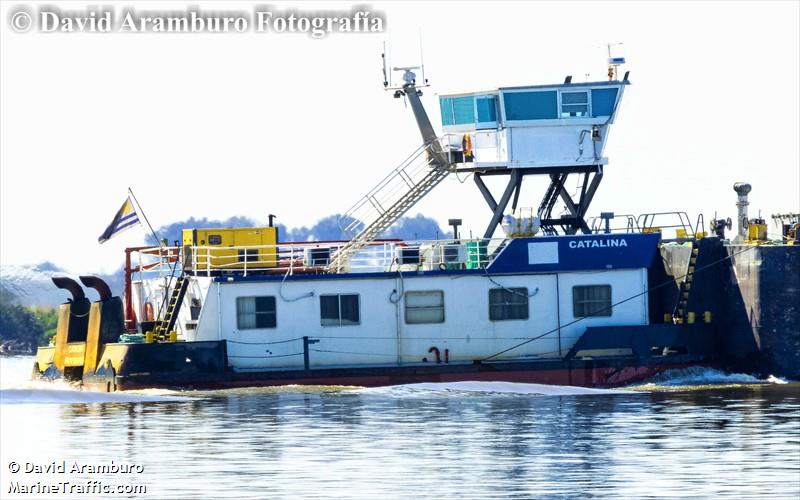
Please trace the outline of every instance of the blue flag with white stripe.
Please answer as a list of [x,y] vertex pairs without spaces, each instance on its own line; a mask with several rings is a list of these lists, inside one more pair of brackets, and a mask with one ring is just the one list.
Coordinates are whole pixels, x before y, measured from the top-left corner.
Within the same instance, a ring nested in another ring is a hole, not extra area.
[[139,217],[129,196],[116,214],[110,225],[106,229],[98,239],[101,244],[128,228],[140,223]]

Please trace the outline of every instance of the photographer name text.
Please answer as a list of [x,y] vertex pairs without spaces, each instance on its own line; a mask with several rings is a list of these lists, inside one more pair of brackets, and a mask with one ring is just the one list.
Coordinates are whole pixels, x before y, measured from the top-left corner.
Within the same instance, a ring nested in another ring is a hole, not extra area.
[[81,11],[63,10],[48,6],[34,12],[27,8],[21,8],[10,14],[8,20],[10,27],[17,32],[36,30],[42,33],[249,33],[287,33],[306,34],[315,39],[322,38],[333,33],[382,33],[386,25],[385,15],[364,6],[354,8],[348,11],[323,11],[275,10],[264,7],[256,7],[252,12],[236,11],[215,11],[192,8],[182,11],[150,11],[127,9],[120,12],[107,8],[102,9],[92,8]]

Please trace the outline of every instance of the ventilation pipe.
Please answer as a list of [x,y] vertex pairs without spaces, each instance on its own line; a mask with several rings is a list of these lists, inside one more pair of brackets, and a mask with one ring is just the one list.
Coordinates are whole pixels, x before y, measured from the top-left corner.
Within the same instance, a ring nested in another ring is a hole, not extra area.
[[737,240],[746,240],[748,237],[747,231],[748,225],[748,204],[749,206],[748,195],[752,188],[750,184],[741,182],[737,182],[733,186],[734,191],[736,191],[738,198],[736,205],[737,206],[738,228]]

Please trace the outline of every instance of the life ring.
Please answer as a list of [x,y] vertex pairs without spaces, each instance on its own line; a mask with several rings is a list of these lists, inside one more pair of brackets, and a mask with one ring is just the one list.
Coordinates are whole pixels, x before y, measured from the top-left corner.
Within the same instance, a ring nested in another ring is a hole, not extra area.
[[143,317],[144,315],[143,321],[149,322],[154,321],[154,311],[152,303],[150,301],[146,301],[144,305],[143,312]]
[[462,138],[462,148],[465,159],[472,158],[473,154],[472,144],[472,140],[470,134],[464,134]]

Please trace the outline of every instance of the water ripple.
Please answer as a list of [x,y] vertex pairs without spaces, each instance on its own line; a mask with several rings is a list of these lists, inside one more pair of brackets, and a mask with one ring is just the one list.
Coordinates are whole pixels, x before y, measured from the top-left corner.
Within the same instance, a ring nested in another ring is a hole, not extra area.
[[[142,400],[73,401],[58,405],[1,404],[0,435],[2,463],[65,460],[134,462],[144,464],[145,472],[135,480],[148,486],[148,498],[415,498],[649,498],[656,497],[799,498],[800,489],[800,383],[728,382],[723,386],[694,390],[652,384],[652,390],[587,391],[519,384],[424,384],[382,389],[360,389],[336,387],[170,393],[124,394]],[[3,467],[0,487],[7,491],[9,478]]]

